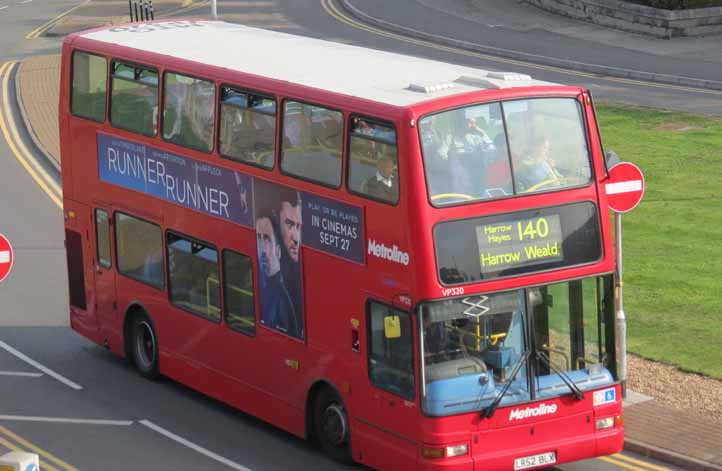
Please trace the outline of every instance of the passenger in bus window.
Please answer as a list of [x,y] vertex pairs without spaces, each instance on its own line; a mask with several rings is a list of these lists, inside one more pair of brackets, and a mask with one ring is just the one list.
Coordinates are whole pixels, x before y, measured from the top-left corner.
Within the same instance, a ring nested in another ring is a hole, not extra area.
[[542,189],[558,187],[562,185],[562,176],[556,168],[555,163],[550,157],[550,142],[548,136],[538,135],[532,140],[532,144],[530,150],[525,158],[515,166],[515,172],[519,189],[523,192],[530,192]]
[[280,264],[284,284],[290,296],[294,308],[294,312],[298,329],[297,337],[303,338],[303,296],[300,258],[301,254],[302,220],[302,204],[299,192],[289,188],[281,187],[278,193],[280,203],[278,209],[278,213],[282,245]]
[[261,323],[269,327],[276,329],[293,336],[299,337],[299,331],[292,302],[283,281],[280,264],[281,254],[281,246],[278,241],[277,235],[279,231],[274,227],[273,216],[271,212],[262,212],[256,216],[256,229],[258,256],[260,268],[260,291]]
[[482,185],[485,178],[486,162],[487,153],[495,149],[492,141],[484,130],[477,124],[475,119],[465,117],[462,110],[458,110],[451,116],[452,124],[452,136],[447,153],[453,186],[452,192],[474,197]]
[[442,132],[436,115],[433,115],[420,121],[420,135],[427,175],[430,195],[434,196],[440,194],[453,192],[451,185],[451,178],[448,157],[448,152],[452,138],[451,134]]
[[394,202],[398,200],[399,191],[398,182],[396,176],[397,165],[394,156],[387,154],[382,154],[377,163],[377,170],[375,174],[367,179],[362,185],[361,192],[368,195],[385,201]]
[[493,150],[495,146],[492,140],[484,129],[478,125],[476,118],[467,118],[467,131],[465,134],[465,139],[470,147],[485,150]]

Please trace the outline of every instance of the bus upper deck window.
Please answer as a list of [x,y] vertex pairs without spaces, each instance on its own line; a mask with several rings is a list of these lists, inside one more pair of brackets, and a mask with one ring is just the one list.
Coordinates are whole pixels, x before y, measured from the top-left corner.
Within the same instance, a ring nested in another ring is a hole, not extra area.
[[241,162],[270,169],[274,166],[276,124],[276,101],[272,98],[240,91],[230,87],[222,87],[220,101],[219,152],[224,157]]
[[71,112],[78,116],[101,122],[105,121],[107,81],[107,60],[103,57],[77,51],[73,54],[72,73],[71,106]]
[[567,98],[546,98],[512,101],[503,103],[504,110],[514,171],[514,176],[517,193],[526,193],[578,186],[588,183],[591,177],[589,157],[585,136],[581,108],[576,100]]
[[399,200],[398,157],[395,129],[391,126],[377,123],[362,118],[353,118],[351,125],[349,141],[349,167],[348,184],[351,191],[375,199],[394,204]]
[[113,126],[149,136],[156,136],[158,121],[158,75],[157,71],[142,67],[118,62],[114,62],[112,68],[111,101],[110,118]]
[[181,145],[206,152],[210,152],[213,147],[215,92],[215,86],[213,82],[174,73],[166,73],[164,83],[163,136],[165,140]]
[[281,160],[281,167],[284,172],[298,177],[336,188],[340,186],[342,166],[341,161],[343,141],[343,116],[341,112],[303,103],[291,101],[286,101],[284,105],[283,118],[283,140]]
[[535,98],[469,106],[423,117],[418,123],[430,201],[437,207],[529,193],[577,187],[591,182],[591,170],[580,105],[572,98]]

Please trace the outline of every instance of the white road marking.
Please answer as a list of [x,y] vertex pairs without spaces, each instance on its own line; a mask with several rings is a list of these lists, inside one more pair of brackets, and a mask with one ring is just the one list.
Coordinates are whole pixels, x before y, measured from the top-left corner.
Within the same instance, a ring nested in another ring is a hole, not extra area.
[[26,0],[18,2],[19,5],[22,5],[27,4],[32,2],[34,0]]
[[222,463],[231,468],[240,471],[254,471],[248,468],[220,456],[173,433],[147,420],[141,420],[139,423],[144,426],[181,444],[218,462]]
[[12,376],[31,377],[38,378],[36,377],[41,377],[44,375],[41,373],[22,372],[6,371],[0,371],[0,376]]
[[10,252],[8,251],[0,251],[0,264],[5,263],[9,263],[10,259]]
[[59,374],[52,370],[33,360],[4,342],[0,340],[0,347],[44,373],[54,378],[60,382],[76,390],[82,390],[83,387]]
[[108,420],[90,419],[62,418],[46,417],[24,416],[4,415],[0,415],[0,420],[13,421],[38,422],[53,423],[81,424],[84,425],[101,425],[124,426],[132,426],[133,421]]
[[635,191],[642,191],[642,180],[631,180],[629,181],[606,184],[606,191],[607,195],[619,194],[623,193],[627,193]]
[[0,11],[8,8],[8,6],[6,5],[4,6],[0,6]]

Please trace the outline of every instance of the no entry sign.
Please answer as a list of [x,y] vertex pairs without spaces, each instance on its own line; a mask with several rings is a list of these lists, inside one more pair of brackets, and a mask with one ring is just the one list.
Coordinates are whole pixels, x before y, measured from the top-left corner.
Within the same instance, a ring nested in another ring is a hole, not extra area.
[[605,185],[605,189],[607,194],[609,207],[615,212],[624,213],[632,210],[638,205],[642,198],[645,186],[642,171],[635,165],[628,162],[623,162],[616,165],[609,170],[609,179]]
[[10,271],[12,267],[13,263],[13,251],[11,246],[8,240],[4,235],[0,233],[0,283],[6,278]]

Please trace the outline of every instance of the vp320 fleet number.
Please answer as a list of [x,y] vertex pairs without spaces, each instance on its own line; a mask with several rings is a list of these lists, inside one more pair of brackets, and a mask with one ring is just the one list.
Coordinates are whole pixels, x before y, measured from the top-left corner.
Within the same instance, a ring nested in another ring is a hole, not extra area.
[[463,295],[464,293],[464,288],[462,287],[456,287],[454,288],[448,288],[442,289],[442,295],[446,297],[448,296],[452,296]]

